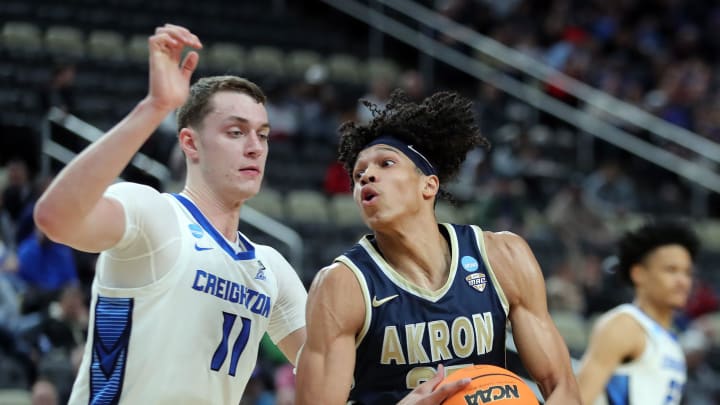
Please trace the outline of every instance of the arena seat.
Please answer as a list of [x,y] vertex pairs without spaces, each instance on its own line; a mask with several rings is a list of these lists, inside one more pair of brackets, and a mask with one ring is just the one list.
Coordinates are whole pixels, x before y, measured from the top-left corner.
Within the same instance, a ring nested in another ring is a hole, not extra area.
[[85,44],[84,35],[82,31],[74,27],[62,25],[54,25],[47,28],[44,36],[45,48],[52,56],[62,56],[68,58],[80,59],[84,57],[85,53]]
[[125,53],[125,39],[121,34],[113,31],[105,30],[93,30],[88,34],[86,50],[89,57],[96,60],[124,60],[126,56]]

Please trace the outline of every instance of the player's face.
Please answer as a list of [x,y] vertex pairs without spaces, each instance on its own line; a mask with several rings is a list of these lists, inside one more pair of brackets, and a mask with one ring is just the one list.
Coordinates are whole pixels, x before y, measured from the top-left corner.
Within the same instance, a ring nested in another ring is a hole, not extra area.
[[353,196],[360,209],[365,221],[371,229],[377,230],[387,223],[402,216],[413,215],[419,211],[422,203],[422,192],[421,175],[412,161],[402,153],[390,146],[380,144],[369,147],[360,153],[354,167],[353,174],[354,183]]
[[638,288],[642,288],[652,301],[665,307],[679,309],[685,306],[689,295],[692,283],[692,261],[690,255],[686,249],[679,245],[666,245],[656,249],[648,255],[640,267],[640,277],[636,278]]
[[224,193],[229,193],[230,197],[243,200],[251,197],[259,191],[262,180],[268,152],[268,138],[270,130],[267,113],[264,105],[257,102],[250,96],[236,92],[217,92],[212,99],[213,108],[203,120],[202,133],[199,137],[203,152],[200,162],[203,178]]

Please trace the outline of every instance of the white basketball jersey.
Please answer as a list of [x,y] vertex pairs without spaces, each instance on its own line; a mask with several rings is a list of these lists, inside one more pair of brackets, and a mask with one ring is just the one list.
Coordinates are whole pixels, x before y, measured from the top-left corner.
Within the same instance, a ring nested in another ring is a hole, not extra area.
[[[255,246],[240,235],[244,250],[235,248],[218,232],[189,200],[180,195],[166,195],[161,197],[169,200],[178,222],[168,225],[168,237],[176,238],[179,224],[180,249],[173,263],[165,263],[171,269],[156,282],[141,288],[109,288],[94,279],[88,339],[83,360],[69,404],[238,404],[256,363],[259,344],[270,323],[277,325],[278,317],[297,316],[293,313],[273,309],[279,297],[278,278],[289,278],[286,269],[292,270],[277,252],[265,246]],[[288,333],[304,325],[304,319],[281,319],[283,327],[268,331],[274,340],[281,339]],[[103,266],[108,258],[106,251],[98,258],[98,269]]]
[[686,367],[684,354],[675,336],[652,319],[633,304],[622,304],[611,312],[617,314],[621,313],[630,315],[642,326],[646,333],[646,343],[644,352],[636,359],[617,368],[608,383],[606,389],[606,397],[595,404],[624,405],[676,405],[680,404],[683,389],[686,379]]

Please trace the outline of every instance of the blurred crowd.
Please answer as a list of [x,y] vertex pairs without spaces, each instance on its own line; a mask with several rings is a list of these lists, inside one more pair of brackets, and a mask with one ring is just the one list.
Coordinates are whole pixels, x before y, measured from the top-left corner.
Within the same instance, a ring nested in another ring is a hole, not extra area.
[[[447,186],[464,221],[475,223],[489,230],[510,230],[528,238],[546,274],[548,304],[575,357],[582,353],[594,316],[631,297],[628,289],[612,276],[614,244],[622,231],[650,216],[688,216],[688,184],[672,174],[601,142],[595,143],[590,161],[579,158],[577,133],[500,92],[497,88],[439,67],[432,84],[412,66],[393,77],[379,76],[360,88],[335,84],[322,66],[312,67],[300,81],[259,79],[270,99],[267,106],[273,128],[266,186],[281,189],[311,187],[327,196],[349,193],[350,184],[343,168],[331,157],[320,161],[322,170],[285,185],[270,172],[273,165],[314,163],[300,160],[307,145],[326,145],[335,150],[338,126],[346,120],[369,120],[371,112],[358,101],[359,97],[382,108],[394,88],[401,88],[415,101],[438,89],[455,89],[474,99],[481,125],[493,148],[471,151],[455,182]],[[433,3],[437,10],[503,43],[543,61],[566,74],[638,106],[666,120],[720,143],[720,105],[716,75],[720,41],[713,31],[720,21],[720,5],[707,1],[684,2],[677,0],[616,0],[579,2],[567,0],[450,0]],[[53,242],[33,227],[32,206],[52,177],[39,171],[40,157],[27,153],[27,144],[0,152],[0,388],[19,387],[53,403],[65,403],[81,357],[88,326],[89,291],[96,257]],[[720,404],[720,315],[720,294],[716,281],[717,262],[700,261],[697,282],[687,308],[677,317],[677,329],[688,359],[689,375],[685,404]],[[291,404],[294,380],[292,369],[267,338],[243,405]],[[62,63],[54,71],[53,78],[42,91],[43,110],[53,105],[83,118],[74,101],[83,96],[74,90],[75,65]],[[175,125],[171,115],[143,151],[171,167],[175,181],[182,177],[184,159],[175,146]],[[585,107],[558,88],[547,86],[546,92],[577,107]],[[282,156],[293,161],[273,162],[272,154],[292,151]],[[675,145],[665,145],[676,153],[692,157],[689,152]],[[626,127],[651,141],[665,146],[662,140]],[[318,266],[310,268],[298,271],[312,274]],[[456,45],[450,38],[440,38],[450,45]],[[154,184],[168,190],[171,184]]]

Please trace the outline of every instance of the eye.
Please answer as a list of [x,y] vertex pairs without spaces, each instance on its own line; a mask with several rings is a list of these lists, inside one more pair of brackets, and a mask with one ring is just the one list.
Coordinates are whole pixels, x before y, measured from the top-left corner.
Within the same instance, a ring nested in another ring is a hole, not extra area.
[[245,134],[244,133],[242,130],[238,129],[232,129],[228,131],[228,134],[233,137],[239,137]]
[[270,136],[269,132],[258,132],[258,137],[263,140],[266,141],[268,141],[270,137]]
[[365,171],[359,170],[353,174],[353,177],[358,180],[361,178],[364,172]]
[[395,164],[395,161],[394,161],[390,159],[385,159],[384,161],[383,159],[381,166],[383,167],[387,167],[391,166]]

